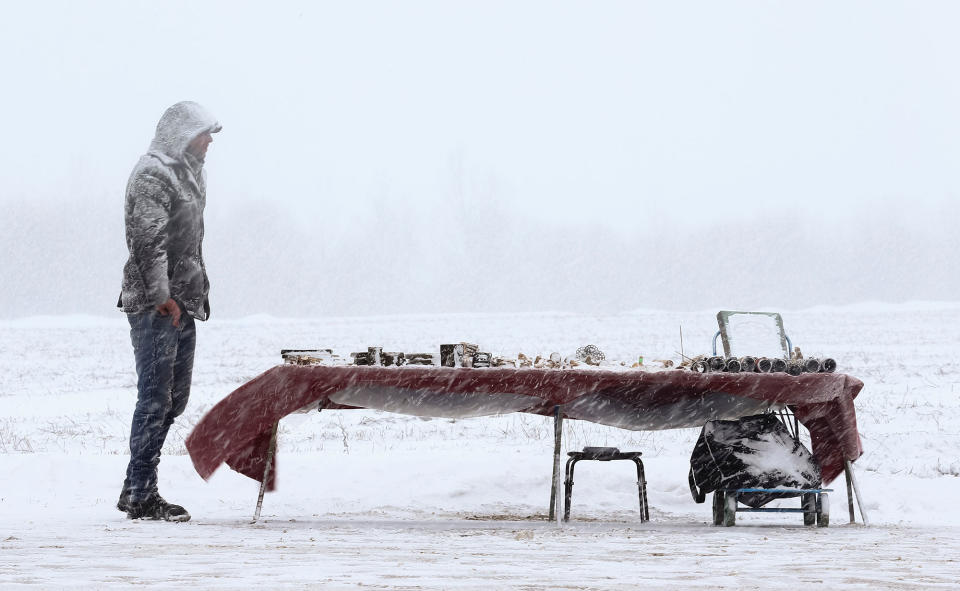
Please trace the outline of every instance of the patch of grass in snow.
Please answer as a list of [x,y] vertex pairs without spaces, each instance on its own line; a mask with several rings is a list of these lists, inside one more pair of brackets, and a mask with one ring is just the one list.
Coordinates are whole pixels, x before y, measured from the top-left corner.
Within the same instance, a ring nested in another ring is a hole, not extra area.
[[0,453],[32,453],[35,451],[33,445],[29,436],[17,430],[14,426],[12,420],[5,420],[0,425]]

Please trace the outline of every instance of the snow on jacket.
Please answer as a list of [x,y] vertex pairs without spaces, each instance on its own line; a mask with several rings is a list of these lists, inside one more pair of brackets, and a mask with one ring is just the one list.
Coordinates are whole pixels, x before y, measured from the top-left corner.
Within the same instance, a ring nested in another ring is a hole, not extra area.
[[203,162],[185,150],[191,141],[204,132],[216,133],[222,127],[211,114],[198,104],[187,101],[172,105],[159,120],[155,136],[146,154],[140,158],[129,179],[126,190],[125,207],[126,239],[129,255],[123,271],[122,291],[118,305],[126,313],[137,313],[162,304],[172,297],[186,313],[199,320],[207,320],[210,312],[208,298],[209,284],[202,255],[203,223],[206,181]]

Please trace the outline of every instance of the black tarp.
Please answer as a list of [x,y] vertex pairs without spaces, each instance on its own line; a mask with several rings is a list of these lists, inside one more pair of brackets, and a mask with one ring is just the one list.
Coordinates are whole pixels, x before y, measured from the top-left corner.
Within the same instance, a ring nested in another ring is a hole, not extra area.
[[[712,420],[705,424],[692,453],[689,477],[691,490],[695,501],[703,502],[707,493],[720,489],[765,488],[813,489],[821,487],[821,469],[813,455],[790,433],[782,422],[773,414],[761,414],[734,420]],[[739,494],[739,501],[754,508],[760,507],[774,499],[800,495],[769,494],[756,492]]]

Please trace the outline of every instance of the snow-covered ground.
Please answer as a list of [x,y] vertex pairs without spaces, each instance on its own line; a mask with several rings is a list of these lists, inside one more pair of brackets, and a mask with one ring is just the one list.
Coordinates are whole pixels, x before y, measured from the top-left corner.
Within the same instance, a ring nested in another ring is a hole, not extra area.
[[804,528],[798,515],[739,515],[735,529],[710,526],[710,504],[695,505],[686,484],[687,461],[698,431],[629,432],[576,421],[565,421],[565,448],[606,445],[644,452],[652,520],[641,525],[631,464],[586,462],[578,464],[572,522],[561,527],[543,520],[549,498],[552,428],[550,418],[521,414],[461,420],[424,419],[371,411],[327,411],[293,416],[281,423],[278,492],[266,495],[262,521],[252,524],[257,484],[224,467],[207,483],[194,473],[182,441],[204,412],[239,385],[279,362],[280,348],[330,347],[344,353],[376,344],[392,350],[430,351],[442,342],[472,341],[495,353],[571,353],[580,345],[595,343],[614,359],[678,359],[680,324],[687,354],[707,352],[716,326],[712,312],[682,314],[644,311],[614,315],[564,314],[406,316],[291,320],[261,317],[201,324],[192,401],[168,439],[161,467],[161,492],[170,500],[184,504],[194,516],[189,523],[130,522],[114,507],[126,460],[126,440],[135,397],[135,376],[124,318],[61,317],[0,320],[0,587],[125,587],[132,584],[226,588],[423,589],[427,588],[624,589],[646,586],[654,589],[959,588],[960,570],[960,304],[913,304],[821,308],[783,313],[788,334],[809,355],[829,355],[866,385],[856,404],[865,453],[856,466],[872,527],[847,524],[843,478],[836,480],[830,529]]

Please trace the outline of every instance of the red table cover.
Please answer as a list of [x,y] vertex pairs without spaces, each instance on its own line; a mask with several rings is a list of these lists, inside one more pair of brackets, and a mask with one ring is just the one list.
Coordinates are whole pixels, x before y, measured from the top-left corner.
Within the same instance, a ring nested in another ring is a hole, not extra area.
[[[560,404],[564,416],[638,430],[701,426],[708,419],[729,419],[759,412],[773,404],[788,404],[811,435],[813,452],[821,464],[824,486],[843,472],[845,460],[856,460],[862,453],[853,401],[864,385],[859,379],[843,374],[821,374],[699,373],[683,370],[645,371],[634,370],[501,368],[468,369],[422,366],[391,367],[278,365],[243,385],[214,406],[194,428],[185,443],[197,472],[206,480],[224,462],[237,471],[258,481],[262,480],[273,424],[288,414],[313,404],[325,409],[379,408],[412,414],[457,413],[461,406],[468,417],[472,411],[490,414],[500,406],[500,412],[520,411],[548,415]],[[275,458],[266,489],[274,490],[277,474]],[[341,404],[336,401],[364,401],[364,405]]]

